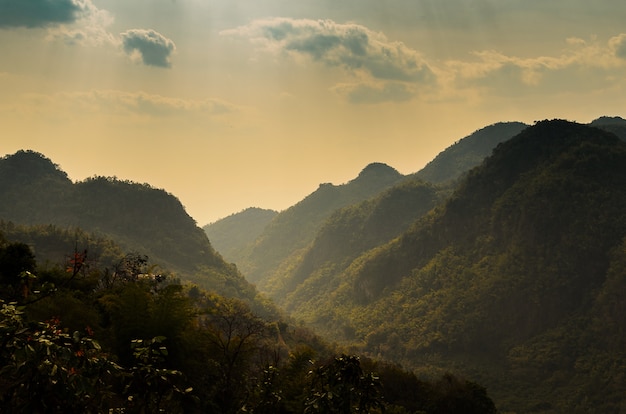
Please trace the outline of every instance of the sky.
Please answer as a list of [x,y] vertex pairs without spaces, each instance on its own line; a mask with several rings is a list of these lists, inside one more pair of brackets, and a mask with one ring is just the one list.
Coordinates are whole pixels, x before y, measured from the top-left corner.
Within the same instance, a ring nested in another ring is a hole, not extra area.
[[112,176],[162,188],[176,196],[200,226],[250,207],[284,210],[315,190],[320,183],[342,184],[352,179],[370,162],[384,162],[405,175],[418,171],[449,145],[483,127],[501,121],[527,122],[557,118],[586,123],[602,115],[626,117],[626,2],[617,0],[267,0],[0,0],[0,158],[25,148],[43,153],[77,182],[93,176]]

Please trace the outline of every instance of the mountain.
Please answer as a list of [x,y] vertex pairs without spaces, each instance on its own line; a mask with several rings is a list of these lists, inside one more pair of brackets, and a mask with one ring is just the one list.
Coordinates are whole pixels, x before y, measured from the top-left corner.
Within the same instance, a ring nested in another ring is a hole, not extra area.
[[310,323],[306,315],[312,315],[320,298],[331,292],[341,280],[340,275],[349,266],[352,261],[364,253],[401,235],[412,223],[432,209],[444,195],[432,185],[417,179],[410,179],[399,183],[375,197],[337,210],[322,224],[313,242],[286,261],[289,265],[285,266],[264,284],[265,292],[295,317]]
[[[371,241],[365,224],[376,202],[371,201],[337,210],[322,226],[314,241],[283,269],[284,278],[274,278],[268,287],[295,315],[314,324],[326,337],[364,344],[369,352],[414,366],[448,366],[452,363],[472,374],[480,375],[498,391],[504,406],[558,412],[576,407],[613,406],[622,402],[616,395],[620,385],[607,387],[607,393],[591,398],[590,383],[585,380],[592,368],[590,360],[606,365],[616,376],[624,354],[617,354],[617,366],[607,355],[625,343],[605,326],[617,327],[624,316],[618,286],[623,286],[623,244],[626,227],[624,215],[626,181],[624,147],[614,136],[590,127],[559,121],[540,123],[498,147],[482,166],[472,171],[447,203],[424,216],[411,226],[403,223],[400,236],[385,244]],[[567,349],[574,356],[560,359],[557,371],[552,370],[549,350]],[[572,377],[571,382],[560,382],[553,397],[548,391],[555,383],[554,377]],[[513,389],[534,395],[525,401],[515,396]],[[586,395],[590,401],[577,401],[569,395]],[[373,224],[395,215],[380,214]]]
[[[246,210],[203,227],[215,247],[228,260],[237,264],[248,278],[258,284],[260,288],[265,289],[265,284],[277,273],[283,273],[287,267],[293,266],[292,260],[286,260],[290,255],[296,255],[314,239],[316,233],[327,218],[336,210],[378,195],[392,185],[403,181],[404,177],[392,168],[380,163],[372,163],[366,167],[356,179],[344,185],[321,184],[318,190],[296,205],[274,217],[274,221],[268,224],[264,221],[269,215],[260,216],[260,209]],[[442,152],[423,169],[407,178],[411,177],[439,184],[456,179],[481,162],[489,154],[498,143],[505,141],[528,126],[518,122],[504,122],[485,127],[462,139]],[[262,226],[266,226],[260,234],[256,231]],[[259,217],[259,222],[251,221],[254,217]],[[255,223],[258,227],[246,227]]]
[[[497,146],[492,155],[468,174],[452,196],[394,239],[362,253],[348,263],[341,263],[342,271],[332,276],[330,289],[314,283],[303,289],[289,305],[328,338],[351,344],[361,344],[368,353],[432,373],[452,367],[486,385],[501,410],[523,412],[618,412],[625,402],[626,336],[622,330],[626,312],[623,304],[626,280],[626,144],[613,134],[590,126],[556,120],[542,121]],[[348,233],[359,226],[341,230]]]
[[321,184],[318,189],[298,203],[286,210],[279,213],[266,227],[262,233],[252,245],[247,248],[246,254],[237,262],[248,279],[256,283],[265,281],[280,266],[281,262],[297,251],[307,246],[314,238],[321,224],[337,209],[369,198],[400,181],[404,176],[394,169],[382,163],[372,163],[364,168],[356,178],[342,185],[335,185],[328,183]]
[[238,258],[237,254],[241,248],[254,242],[262,233],[269,222],[279,213],[273,210],[251,207],[202,227],[214,247],[225,259],[232,262],[236,262]]
[[73,186],[71,181],[59,167],[41,154],[30,151],[20,151],[12,155],[0,159],[0,206],[0,218],[20,222],[30,222],[46,223],[51,217],[65,215],[63,209],[59,210],[56,208],[63,205],[65,200],[72,191]]
[[617,136],[624,141],[626,141],[626,120],[620,117],[613,117],[603,116],[591,122],[590,125],[613,133]]
[[474,167],[480,164],[492,151],[498,144],[511,138],[529,126],[519,122],[501,122],[483,128],[458,141],[440,153],[422,169],[414,175],[421,179],[433,183],[441,183],[456,179]]
[[74,184],[61,169],[42,154],[31,151],[19,151],[0,159],[0,220],[23,225],[52,225],[62,228],[79,228],[98,237],[104,237],[114,240],[126,251],[148,256],[151,262],[179,274],[181,278],[192,281],[207,289],[211,289],[226,295],[254,300],[256,294],[255,288],[249,285],[235,267],[224,262],[221,256],[214,250],[204,232],[186,212],[177,198],[161,189],[156,189],[148,185],[102,177],[95,177]]

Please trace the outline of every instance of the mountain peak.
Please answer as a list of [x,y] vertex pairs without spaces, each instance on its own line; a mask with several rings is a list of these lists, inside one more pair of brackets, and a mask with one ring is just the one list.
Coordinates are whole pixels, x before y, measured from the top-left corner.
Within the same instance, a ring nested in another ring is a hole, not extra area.
[[397,170],[391,167],[386,164],[378,162],[374,162],[367,165],[360,173],[357,178],[358,179],[374,177],[383,177],[383,176],[399,178],[401,175]]
[[65,180],[69,180],[66,173],[60,169],[60,167],[42,154],[38,152],[30,150],[21,150],[13,154],[0,158],[0,172],[5,173],[15,181],[28,181],[45,176],[51,176]]
[[591,126],[606,125],[626,125],[626,120],[618,116],[611,117],[609,116],[601,116],[590,123]]

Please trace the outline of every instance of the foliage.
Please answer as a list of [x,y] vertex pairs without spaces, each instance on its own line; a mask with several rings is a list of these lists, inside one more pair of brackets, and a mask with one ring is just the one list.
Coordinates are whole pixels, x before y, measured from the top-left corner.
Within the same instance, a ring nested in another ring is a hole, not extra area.
[[[382,412],[390,404],[383,400],[383,386],[375,372],[362,370],[358,356],[332,357],[332,349],[306,329],[289,325],[282,321],[271,322],[254,314],[245,302],[201,290],[196,286],[184,287],[165,272],[154,274],[155,267],[142,255],[128,254],[110,269],[102,269],[93,264],[88,265],[88,252],[78,250],[67,258],[67,262],[44,272],[48,281],[53,281],[56,288],[49,291],[38,290],[43,278],[35,265],[31,296],[20,305],[2,300],[0,318],[0,405],[4,412],[86,412],[146,413],[150,412],[283,413],[319,412],[325,407],[333,412]],[[393,400],[394,409],[419,405],[409,394],[403,401]],[[397,370],[398,375],[388,374],[390,381],[403,382],[407,375]],[[5,298],[11,290],[5,286],[0,289],[0,298]]]
[[106,409],[113,395],[110,382],[112,377],[119,375],[121,368],[111,361],[91,335],[92,331],[88,327],[84,333],[76,331],[71,335],[62,330],[58,319],[53,319],[30,326],[24,324],[21,311],[13,304],[3,302],[0,330],[3,340],[0,357],[3,362],[1,371],[2,406],[10,412],[101,412]]
[[[332,232],[319,232],[320,246],[309,245],[273,283],[278,292],[292,292],[279,299],[330,339],[347,344],[364,344],[361,349],[373,357],[396,361],[426,374],[437,376],[450,369],[481,381],[495,397],[500,409],[514,411],[585,412],[593,409],[617,413],[624,400],[617,390],[626,386],[621,370],[624,366],[623,308],[620,293],[623,289],[623,241],[626,234],[626,145],[615,136],[595,128],[562,121],[543,121],[500,144],[483,164],[469,172],[449,199],[418,219],[397,237],[351,257],[346,253],[368,235],[360,226],[368,210],[354,207],[344,210],[342,220],[335,223],[338,243],[333,243]],[[299,280],[292,278],[299,266],[307,263],[308,269]],[[451,391],[466,383],[452,381]],[[298,288],[288,285],[294,279]]]
[[333,359],[330,363],[317,367],[311,374],[312,378],[310,391],[305,403],[305,413],[335,413],[339,414],[383,412],[385,406],[382,399],[382,386],[378,377],[371,373],[365,374],[362,369],[358,357],[343,355]]

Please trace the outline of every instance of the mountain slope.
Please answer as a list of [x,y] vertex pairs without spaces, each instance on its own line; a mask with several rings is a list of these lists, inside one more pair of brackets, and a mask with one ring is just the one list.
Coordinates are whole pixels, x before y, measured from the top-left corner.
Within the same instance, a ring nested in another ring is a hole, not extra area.
[[611,117],[603,116],[591,122],[590,125],[604,130],[612,133],[618,136],[621,140],[626,141],[626,120],[620,117]]
[[278,212],[271,210],[252,207],[209,224],[202,227],[214,247],[226,260],[236,263],[241,256],[241,250],[255,241],[262,233],[265,228],[278,213]]
[[590,378],[596,378],[594,363],[616,375],[626,364],[626,337],[612,330],[623,320],[622,293],[613,289],[626,283],[623,267],[626,241],[626,145],[613,135],[591,127],[562,121],[543,121],[498,146],[491,157],[470,173],[446,204],[426,216],[402,236],[356,258],[334,283],[336,288],[316,300],[315,313],[308,318],[329,337],[353,343],[363,343],[368,352],[413,366],[456,367],[487,385],[501,409],[518,411],[567,412],[594,409],[611,413],[625,401],[618,391],[626,386],[622,375],[600,389]]
[[300,319],[307,321],[306,315],[313,313],[316,309],[315,304],[337,287],[337,283],[341,280],[339,276],[350,264],[353,260],[365,252],[400,235],[416,220],[421,217],[434,207],[441,197],[436,188],[430,184],[416,179],[410,179],[402,182],[383,192],[378,196],[335,211],[323,224],[312,243],[292,258],[291,265],[282,272],[278,272],[265,286],[267,292],[275,301]]
[[402,179],[402,175],[394,169],[384,164],[378,163],[372,163],[362,170],[358,177],[343,185],[321,184],[317,190],[295,205],[277,215],[269,224],[260,236],[250,248],[249,254],[238,263],[249,280],[262,283],[270,277],[272,272],[278,268],[281,262],[296,251],[305,247],[312,241],[319,227],[336,209],[364,200],[377,194]]
[[434,183],[441,183],[455,179],[479,164],[487,157],[498,144],[507,140],[516,135],[529,125],[518,122],[504,122],[494,124],[481,129],[460,140],[440,153],[430,162],[425,167],[415,174],[418,178]]

